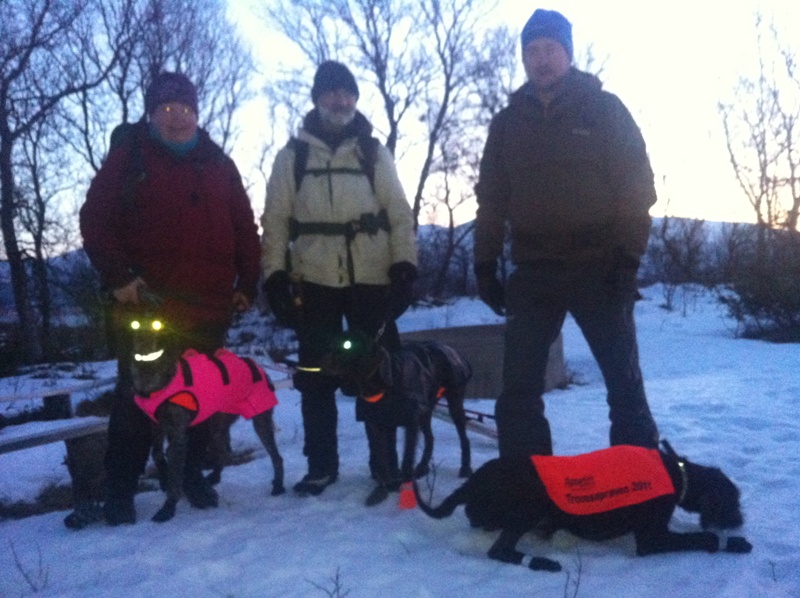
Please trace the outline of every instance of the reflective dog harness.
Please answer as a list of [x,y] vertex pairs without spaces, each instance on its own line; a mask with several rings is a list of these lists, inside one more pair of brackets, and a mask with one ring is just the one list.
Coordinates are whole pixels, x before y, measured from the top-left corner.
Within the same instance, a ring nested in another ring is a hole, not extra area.
[[250,359],[242,358],[225,349],[219,349],[212,357],[192,350],[186,351],[180,359],[180,366],[172,380],[166,387],[147,396],[135,396],[136,404],[155,421],[155,412],[163,402],[170,401],[198,412],[190,425],[196,425],[217,412],[239,415],[249,419],[274,407],[278,403],[272,384],[264,370]]
[[664,466],[658,450],[626,445],[621,445],[577,456],[532,456],[531,460],[550,497],[562,511],[575,515],[590,515],[642,503],[660,496],[676,493],[672,481]]

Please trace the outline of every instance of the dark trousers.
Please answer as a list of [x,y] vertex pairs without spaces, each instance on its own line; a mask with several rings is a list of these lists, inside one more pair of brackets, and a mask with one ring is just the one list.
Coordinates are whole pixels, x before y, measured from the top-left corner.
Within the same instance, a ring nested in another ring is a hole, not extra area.
[[[110,415],[108,431],[108,446],[105,458],[105,464],[108,498],[112,500],[124,500],[132,498],[136,491],[139,478],[144,472],[154,439],[154,423],[135,403],[130,364],[133,358],[132,339],[129,328],[123,318],[119,319],[114,328],[114,342],[118,364],[118,378]],[[223,346],[227,327],[210,325],[189,330],[171,331],[182,350],[193,348],[200,352],[211,353]],[[208,420],[189,429],[185,478],[187,482],[202,474],[202,462],[211,437]]]
[[658,432],[647,402],[640,368],[633,312],[635,297],[635,271],[610,273],[571,271],[545,265],[532,264],[519,267],[509,278],[503,376],[503,390],[495,406],[501,457],[515,455],[552,454],[552,441],[542,396],[545,389],[545,375],[550,345],[557,339],[568,312],[572,315],[582,332],[601,370],[606,385],[610,422],[610,443],[657,447]]
[[[298,331],[300,365],[304,367],[318,367],[325,352],[329,350],[336,335],[344,330],[343,319],[348,329],[359,330],[374,337],[383,325],[381,343],[389,350],[399,347],[399,335],[394,320],[386,321],[387,287],[378,285],[357,285],[341,288],[335,288],[303,282],[302,292],[303,306],[301,322]],[[307,458],[309,474],[315,477],[325,475],[338,475],[339,464],[337,432],[338,414],[334,394],[340,383],[340,379],[313,372],[299,371],[294,378],[295,387],[301,392],[301,409],[304,431],[304,454]]]

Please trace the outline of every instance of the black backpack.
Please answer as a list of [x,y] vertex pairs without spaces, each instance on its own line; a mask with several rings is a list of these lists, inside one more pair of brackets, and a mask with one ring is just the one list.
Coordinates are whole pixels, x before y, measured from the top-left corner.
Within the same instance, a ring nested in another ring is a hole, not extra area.
[[122,200],[124,205],[132,207],[134,203],[134,194],[136,186],[144,180],[147,175],[139,139],[140,134],[146,133],[147,124],[144,118],[134,123],[126,122],[118,124],[112,131],[109,141],[109,154],[114,150],[125,145],[130,145],[130,155],[125,171],[125,180],[123,185]]
[[367,135],[358,136],[359,160],[360,169],[336,168],[308,169],[309,143],[294,137],[290,138],[287,146],[293,149],[295,153],[294,169],[295,191],[299,190],[305,175],[320,176],[327,175],[331,173],[362,174],[366,176],[374,193],[375,190],[374,181],[378,147],[380,143],[377,138]]

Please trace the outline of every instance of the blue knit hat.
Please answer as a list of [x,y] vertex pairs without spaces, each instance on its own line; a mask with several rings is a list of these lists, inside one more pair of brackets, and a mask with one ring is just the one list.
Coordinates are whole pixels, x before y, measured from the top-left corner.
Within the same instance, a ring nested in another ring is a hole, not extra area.
[[538,38],[545,37],[553,39],[561,44],[566,50],[571,61],[573,56],[572,25],[562,14],[556,11],[541,9],[536,9],[525,25],[521,34],[521,44],[523,49],[532,41]]

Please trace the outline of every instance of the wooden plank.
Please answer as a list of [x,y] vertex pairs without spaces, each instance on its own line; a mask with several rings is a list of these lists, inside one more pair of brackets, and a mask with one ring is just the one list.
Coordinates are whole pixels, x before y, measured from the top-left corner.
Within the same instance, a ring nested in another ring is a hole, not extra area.
[[[497,431],[495,427],[486,424],[476,419],[468,419],[466,425],[467,429],[472,430],[482,435],[495,440],[498,438]],[[437,405],[434,409],[433,416],[443,421],[452,422],[446,407],[442,405]]]
[[68,387],[63,387],[56,389],[47,390],[41,389],[32,392],[0,397],[0,402],[8,402],[32,400],[48,397],[61,394],[69,394],[113,385],[116,381],[116,376],[112,377],[89,381]]
[[106,431],[108,423],[108,418],[94,416],[43,422],[29,422],[24,424],[9,426],[0,430],[0,454],[8,453],[23,449]]

